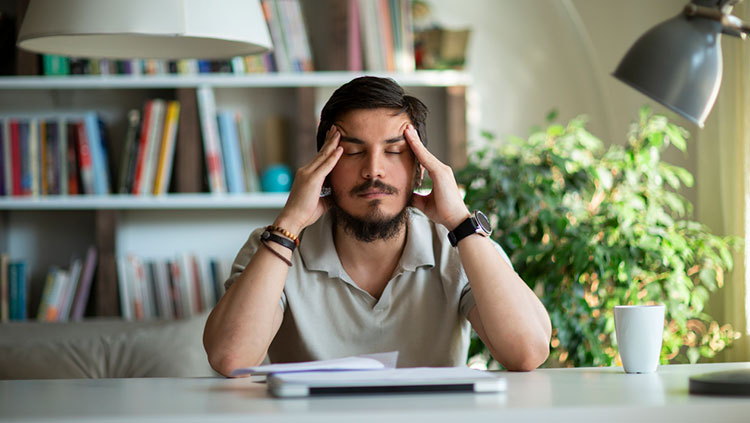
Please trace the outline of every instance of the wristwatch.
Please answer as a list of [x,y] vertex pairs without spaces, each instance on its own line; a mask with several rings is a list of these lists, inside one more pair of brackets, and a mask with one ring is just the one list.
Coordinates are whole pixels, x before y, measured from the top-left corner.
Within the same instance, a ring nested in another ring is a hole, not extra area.
[[448,232],[448,238],[452,246],[456,247],[459,241],[460,241],[466,237],[475,233],[486,237],[490,235],[492,231],[490,223],[487,217],[483,212],[477,210],[472,213],[472,215],[465,220],[452,231]]

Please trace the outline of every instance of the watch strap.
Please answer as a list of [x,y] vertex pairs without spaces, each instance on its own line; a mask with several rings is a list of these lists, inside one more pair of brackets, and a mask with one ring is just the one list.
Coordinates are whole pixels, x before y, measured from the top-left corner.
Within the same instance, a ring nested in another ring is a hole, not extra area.
[[472,234],[477,233],[478,225],[473,215],[467,218],[452,231],[448,232],[448,237],[450,242],[453,247],[456,247],[459,241]]
[[274,242],[280,245],[289,249],[293,252],[296,246],[295,242],[290,239],[280,236],[270,232],[271,231],[265,230],[261,235],[261,239],[265,241],[269,241]]

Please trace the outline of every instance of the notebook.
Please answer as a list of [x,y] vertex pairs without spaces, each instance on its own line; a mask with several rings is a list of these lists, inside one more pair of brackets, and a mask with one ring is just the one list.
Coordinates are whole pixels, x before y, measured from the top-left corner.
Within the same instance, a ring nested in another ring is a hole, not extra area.
[[492,373],[461,367],[439,368],[407,368],[380,370],[342,371],[320,371],[293,373],[271,374],[267,380],[268,390],[273,396],[284,398],[323,395],[388,393],[431,392],[500,392],[506,389],[507,383],[505,379]]

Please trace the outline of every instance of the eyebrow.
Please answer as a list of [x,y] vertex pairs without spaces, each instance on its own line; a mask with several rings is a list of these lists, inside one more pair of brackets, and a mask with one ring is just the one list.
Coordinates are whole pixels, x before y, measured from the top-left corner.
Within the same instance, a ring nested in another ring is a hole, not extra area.
[[[341,142],[347,142],[355,144],[366,144],[363,140],[353,137],[346,136],[342,135],[340,139]],[[398,143],[396,142],[405,141],[404,135],[399,135],[399,136],[391,138],[384,140],[384,143],[389,144]]]

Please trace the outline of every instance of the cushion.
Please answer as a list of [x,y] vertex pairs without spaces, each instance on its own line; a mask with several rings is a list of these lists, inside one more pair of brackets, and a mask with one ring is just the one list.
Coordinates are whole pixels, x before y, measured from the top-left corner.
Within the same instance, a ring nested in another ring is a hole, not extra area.
[[13,322],[0,325],[0,379],[106,378],[155,377],[185,377],[218,376],[210,367],[202,343],[202,335],[207,313],[189,319],[137,322],[100,319],[89,321],[61,323]]

